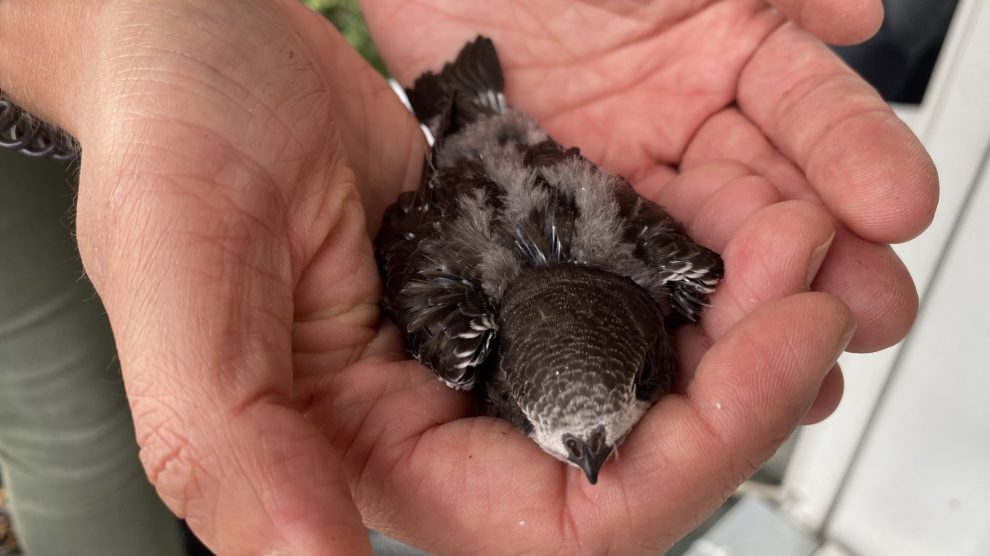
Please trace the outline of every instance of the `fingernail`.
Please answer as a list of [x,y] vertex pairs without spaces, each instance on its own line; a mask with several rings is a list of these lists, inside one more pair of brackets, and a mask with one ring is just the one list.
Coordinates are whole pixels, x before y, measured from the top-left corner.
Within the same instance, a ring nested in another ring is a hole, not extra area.
[[827,239],[813,250],[810,257],[805,282],[806,289],[810,287],[822,265],[835,236],[834,229]]

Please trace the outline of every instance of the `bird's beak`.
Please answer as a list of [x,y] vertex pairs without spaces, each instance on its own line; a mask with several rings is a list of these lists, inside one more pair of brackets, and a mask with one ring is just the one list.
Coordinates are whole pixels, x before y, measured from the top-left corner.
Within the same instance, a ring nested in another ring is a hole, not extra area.
[[581,457],[572,460],[586,475],[589,481],[592,485],[596,485],[599,472],[612,450],[612,446],[608,446],[602,441],[597,452],[592,451],[587,443],[583,443]]

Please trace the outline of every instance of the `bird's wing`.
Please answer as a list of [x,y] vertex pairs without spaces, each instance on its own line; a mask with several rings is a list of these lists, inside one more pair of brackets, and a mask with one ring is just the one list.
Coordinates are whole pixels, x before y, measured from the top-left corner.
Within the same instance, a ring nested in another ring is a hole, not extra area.
[[399,296],[400,311],[407,333],[407,347],[418,360],[433,371],[439,379],[452,388],[469,390],[473,388],[478,374],[492,350],[498,330],[496,309],[477,283],[469,279],[438,270],[428,273],[420,273],[418,277],[405,284]]
[[383,306],[407,335],[407,350],[449,386],[460,389],[471,389],[493,346],[497,332],[496,304],[485,291],[477,271],[485,244],[478,241],[479,237],[489,233],[483,215],[471,211],[492,210],[484,198],[497,196],[497,186],[486,177],[480,164],[469,162],[437,171],[428,159],[424,166],[424,178],[420,190],[400,194],[398,201],[387,209],[376,242],[376,252],[384,283]]
[[663,286],[670,292],[669,301],[671,310],[691,321],[695,321],[701,310],[708,305],[708,298],[723,275],[723,265],[721,257],[716,253],[694,242],[683,230],[660,206],[638,196],[629,185],[617,194],[621,211],[626,223],[625,235],[627,240],[635,244],[634,255],[646,263],[651,272],[649,279],[651,286]]
[[652,255],[657,261],[660,268],[659,279],[668,286],[671,292],[671,305],[676,312],[691,321],[695,321],[701,310],[709,305],[708,298],[714,291],[716,285],[723,275],[723,264],[721,258],[715,253],[695,243],[689,238],[680,234],[672,234],[669,238],[659,241],[655,239],[646,241],[647,245],[654,243],[658,244]]

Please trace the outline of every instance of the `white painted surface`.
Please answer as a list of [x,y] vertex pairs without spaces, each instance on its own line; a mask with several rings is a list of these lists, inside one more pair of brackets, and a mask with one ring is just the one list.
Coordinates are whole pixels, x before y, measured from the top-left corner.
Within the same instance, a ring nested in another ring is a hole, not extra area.
[[815,556],[819,543],[813,535],[797,527],[770,502],[757,495],[751,494],[743,497],[701,538],[693,543],[684,556]]
[[[977,479],[969,488],[980,501],[987,480],[968,474],[966,465],[947,469],[946,460],[979,462],[990,478],[990,464],[981,450],[990,447],[990,414],[971,414],[970,389],[981,388],[982,396],[990,396],[990,325],[983,320],[990,314],[990,270],[986,266],[990,254],[990,207],[974,208],[967,226],[952,234],[975,183],[990,143],[990,4],[984,0],[962,0],[924,105],[913,126],[933,156],[942,180],[941,202],[934,224],[921,238],[897,248],[923,294],[923,312],[908,342],[876,354],[844,356],[841,361],[847,379],[844,399],[835,415],[824,423],[803,430],[785,480],[785,506],[793,517],[818,530],[832,517],[829,535],[857,541],[852,550],[866,556],[889,554],[958,554],[952,551],[902,552],[883,549],[889,539],[919,530],[914,520],[936,518],[926,513],[935,502],[930,497]],[[947,520],[945,530],[923,529],[945,549],[947,538],[971,523],[965,517]],[[979,531],[990,531],[990,511],[984,511]],[[949,472],[964,482],[940,482],[939,474]],[[940,262],[944,265],[938,282],[928,291]],[[952,515],[967,511],[957,496]],[[981,417],[983,421],[960,424],[955,419]],[[952,240],[952,256],[941,260]],[[846,492],[839,506],[835,505],[839,491]],[[989,509],[969,501],[972,510]],[[982,544],[983,554],[990,554],[990,546]],[[982,288],[980,295],[965,287]],[[883,395],[890,378],[892,387]]]
[[784,482],[783,508],[797,521],[814,530],[820,530],[824,525],[855,454],[898,351],[893,348],[879,353],[869,354],[844,354],[840,360],[845,380],[845,389],[840,407],[828,420],[820,424],[802,428]]
[[838,501],[832,523],[826,533],[859,554],[902,556],[944,554],[959,556],[990,554],[990,334],[990,248],[990,170],[988,166],[968,206],[957,235],[931,291],[922,318],[909,341],[860,454]]
[[854,556],[843,547],[833,542],[827,542],[815,552],[814,556]]

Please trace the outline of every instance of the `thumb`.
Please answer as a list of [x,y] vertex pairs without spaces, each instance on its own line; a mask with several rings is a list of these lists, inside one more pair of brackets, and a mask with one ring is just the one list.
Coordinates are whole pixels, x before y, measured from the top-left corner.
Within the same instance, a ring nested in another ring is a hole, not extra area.
[[[160,495],[174,512],[185,518],[199,537],[217,554],[289,554],[306,555],[370,553],[368,537],[349,492],[338,459],[320,432],[294,410],[268,400],[248,404],[242,411],[224,412],[212,407],[197,407],[191,403],[157,403],[144,396],[132,397],[143,462]],[[164,415],[194,415],[198,423],[190,423],[190,418],[163,419]]]
[[[137,137],[124,154],[114,149],[91,149],[82,167],[77,225],[81,254],[107,309],[114,332],[145,469],[158,492],[173,511],[184,518],[210,548],[220,554],[368,554],[368,538],[349,491],[339,458],[323,435],[294,405],[292,343],[294,277],[290,243],[279,231],[283,205],[265,197],[263,183],[226,184],[209,173],[212,166],[203,160],[229,159],[229,153],[206,150],[195,156],[159,145],[150,157],[140,146],[154,143],[150,137]],[[127,164],[124,170],[102,158],[103,152],[116,152]]]

